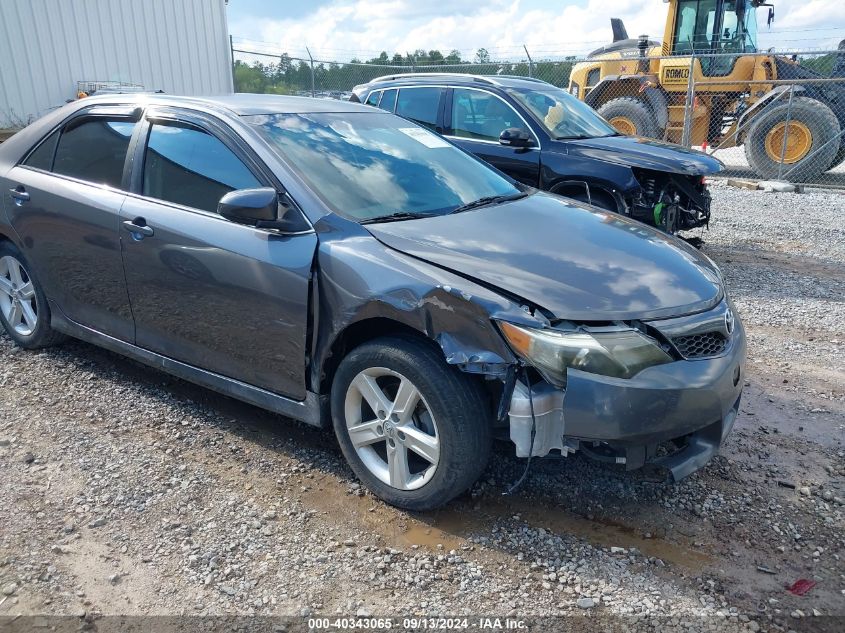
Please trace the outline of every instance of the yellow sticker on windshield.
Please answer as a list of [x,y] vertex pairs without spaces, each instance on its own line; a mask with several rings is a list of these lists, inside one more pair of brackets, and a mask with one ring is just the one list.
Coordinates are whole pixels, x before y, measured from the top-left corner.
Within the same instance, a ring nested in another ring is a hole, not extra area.
[[401,132],[430,148],[449,147],[450,145],[445,140],[429,131],[419,127],[408,127],[404,128],[398,128],[400,132]]

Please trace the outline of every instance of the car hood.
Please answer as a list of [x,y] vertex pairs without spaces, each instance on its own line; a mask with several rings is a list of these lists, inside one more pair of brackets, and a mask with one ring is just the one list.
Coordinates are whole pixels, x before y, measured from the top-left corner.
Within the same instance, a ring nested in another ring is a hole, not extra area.
[[387,246],[541,306],[559,318],[584,321],[663,318],[708,309],[722,299],[721,276],[713,262],[679,240],[631,219],[546,193],[536,193],[521,199],[452,215],[367,225],[367,229]]
[[614,136],[562,141],[555,141],[554,145],[563,149],[570,155],[579,155],[595,159],[629,166],[688,175],[704,175],[716,173],[722,170],[723,164],[717,159],[697,150],[688,149],[681,146],[652,139],[621,135]]

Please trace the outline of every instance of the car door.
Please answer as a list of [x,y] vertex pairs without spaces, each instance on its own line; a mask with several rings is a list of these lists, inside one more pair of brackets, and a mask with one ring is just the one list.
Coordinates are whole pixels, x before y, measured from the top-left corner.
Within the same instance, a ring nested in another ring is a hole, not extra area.
[[137,123],[139,112],[135,107],[102,107],[86,108],[46,136],[6,177],[5,188],[10,198],[7,207],[10,222],[20,238],[23,252],[41,283],[53,309],[75,322],[122,340],[131,341],[135,333],[125,281],[119,243],[119,212],[126,196],[123,190],[128,181],[126,164],[130,140]]
[[281,189],[271,173],[229,128],[212,118],[182,110],[162,109],[146,113],[134,163],[132,189],[122,210],[121,241],[128,288],[136,326],[136,342],[138,346],[191,365],[299,400],[305,398],[305,367],[309,288],[317,239],[312,230],[294,236],[235,223],[216,214],[218,199],[232,190],[270,186]]
[[[540,143],[530,127],[513,107],[498,95],[486,90],[466,87],[452,87],[447,95],[445,114],[445,135],[459,146],[484,160],[516,180],[532,186],[538,186],[540,173]],[[498,139],[502,131],[508,128],[521,128],[529,132],[534,140],[534,146],[527,148],[516,148],[501,144]]]

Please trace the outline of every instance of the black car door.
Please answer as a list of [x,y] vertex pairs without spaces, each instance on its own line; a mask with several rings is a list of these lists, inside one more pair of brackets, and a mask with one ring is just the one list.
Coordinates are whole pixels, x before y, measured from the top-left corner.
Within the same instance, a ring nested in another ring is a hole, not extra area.
[[161,109],[147,113],[135,156],[132,189],[122,210],[121,240],[127,283],[136,325],[136,345],[173,359],[299,400],[305,398],[306,330],[311,273],[317,239],[312,230],[291,236],[232,222],[216,214],[218,199],[232,190],[271,186],[281,188],[271,173],[229,128],[211,117],[176,109]]
[[[489,163],[516,180],[535,187],[539,185],[540,167],[540,142],[527,123],[511,104],[492,92],[480,88],[454,87],[447,94],[445,113],[445,135],[456,144]],[[501,144],[498,139],[502,131],[508,128],[525,129],[533,137],[534,146],[527,148],[516,148]]]
[[126,196],[123,190],[128,182],[126,163],[130,139],[137,124],[138,112],[134,107],[99,106],[83,110],[46,137],[6,176],[9,219],[20,238],[24,254],[41,283],[53,309],[75,322],[113,337],[128,341],[134,336],[134,327],[127,294],[119,243],[119,212]]

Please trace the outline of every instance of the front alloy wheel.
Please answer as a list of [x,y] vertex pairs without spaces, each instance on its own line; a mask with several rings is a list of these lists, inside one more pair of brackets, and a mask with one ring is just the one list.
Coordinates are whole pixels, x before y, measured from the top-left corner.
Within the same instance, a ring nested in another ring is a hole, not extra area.
[[332,383],[331,405],[334,430],[343,453],[356,475],[373,493],[392,505],[409,510],[422,511],[440,507],[470,487],[485,469],[492,443],[492,406],[479,381],[446,363],[441,350],[428,339],[396,335],[374,340],[353,349],[340,363]]
[[382,367],[374,367],[362,371],[354,378],[347,391],[345,406],[346,425],[352,443],[363,464],[382,482],[400,490],[414,490],[429,482],[437,470],[440,454],[440,443],[435,419],[416,386],[406,377],[395,371]]

